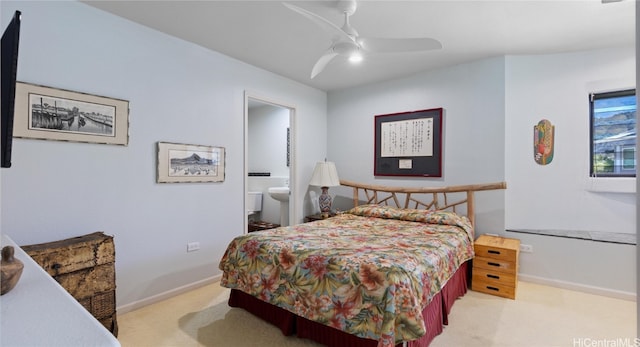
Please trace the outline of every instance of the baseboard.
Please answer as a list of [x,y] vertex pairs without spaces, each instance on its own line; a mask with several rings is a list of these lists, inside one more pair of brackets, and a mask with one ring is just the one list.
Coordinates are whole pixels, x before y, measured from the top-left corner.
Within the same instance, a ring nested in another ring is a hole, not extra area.
[[577,291],[598,295],[632,301],[636,301],[638,296],[633,292],[627,292],[587,285],[564,281],[551,279],[530,275],[522,274],[518,274],[518,279],[523,281],[555,287]]
[[[522,281],[545,285],[560,288],[578,291],[596,295],[598,295],[632,301],[636,301],[637,297],[636,293],[615,290],[599,287],[545,278],[531,275],[519,274],[518,279]],[[213,283],[220,281],[221,275],[217,275],[170,290],[150,297],[117,307],[117,313],[122,314],[168,299],[172,297],[201,287]]]
[[212,283],[219,282],[222,276],[221,274],[191,283],[159,294],[117,307],[117,313],[122,314],[133,311],[140,308],[165,300],[177,295],[199,288]]

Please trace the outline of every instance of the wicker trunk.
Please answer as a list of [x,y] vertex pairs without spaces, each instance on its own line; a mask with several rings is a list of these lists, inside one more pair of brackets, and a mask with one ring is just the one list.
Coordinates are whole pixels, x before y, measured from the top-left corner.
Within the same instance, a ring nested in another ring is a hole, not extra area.
[[96,232],[82,236],[53,242],[24,246],[20,247],[40,265],[85,308],[109,330],[116,336],[118,331],[116,316],[115,295],[115,250],[113,238],[100,232]]

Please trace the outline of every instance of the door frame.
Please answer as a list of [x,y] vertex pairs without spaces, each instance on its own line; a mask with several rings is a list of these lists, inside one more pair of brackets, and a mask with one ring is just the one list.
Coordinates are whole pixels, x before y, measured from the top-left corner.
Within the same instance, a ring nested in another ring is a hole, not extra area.
[[[248,124],[249,102],[253,100],[261,103],[284,108],[289,110],[290,147],[289,174],[289,185],[290,189],[289,208],[289,225],[293,225],[297,218],[295,206],[297,202],[297,198],[296,155],[296,128],[295,124],[296,114],[296,109],[295,105],[274,98],[258,92],[245,90],[244,95],[244,181],[243,179],[244,188],[243,209],[245,208],[248,191],[248,174],[249,170],[248,165]],[[248,229],[248,221],[245,210],[244,217],[244,232],[246,233]]]

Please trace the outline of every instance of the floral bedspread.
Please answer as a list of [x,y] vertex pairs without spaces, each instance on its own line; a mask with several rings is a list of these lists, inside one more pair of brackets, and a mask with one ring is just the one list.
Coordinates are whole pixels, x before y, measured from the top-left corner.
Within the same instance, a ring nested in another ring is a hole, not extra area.
[[449,212],[399,209],[384,206],[367,205],[358,207],[329,219],[252,233],[237,237],[230,243],[218,267],[223,271],[221,286],[237,289],[303,317],[361,337],[379,341],[378,346],[383,347],[420,338],[425,332],[422,310],[440,290],[461,264],[473,257],[473,231],[468,219]]

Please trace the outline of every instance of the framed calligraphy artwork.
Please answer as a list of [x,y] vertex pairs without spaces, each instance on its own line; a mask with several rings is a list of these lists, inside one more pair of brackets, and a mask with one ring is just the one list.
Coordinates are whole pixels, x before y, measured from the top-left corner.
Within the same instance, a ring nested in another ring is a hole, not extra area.
[[374,176],[405,176],[442,177],[442,142],[443,108],[432,109],[375,116],[375,143]]

